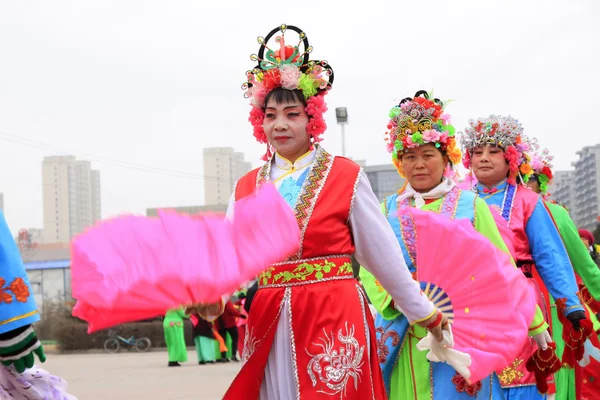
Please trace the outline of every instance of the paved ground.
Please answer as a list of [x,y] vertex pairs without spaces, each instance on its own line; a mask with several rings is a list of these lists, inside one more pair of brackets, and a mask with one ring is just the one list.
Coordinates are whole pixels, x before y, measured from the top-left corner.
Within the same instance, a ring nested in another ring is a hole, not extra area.
[[68,381],[70,393],[77,396],[79,400],[128,400],[133,399],[146,400],[220,400],[240,367],[239,363],[204,365],[197,365],[195,351],[188,351],[189,361],[181,367],[167,368],[167,354],[163,350],[142,354],[135,353],[103,354],[81,354],[71,355],[49,354],[46,362],[40,366]]

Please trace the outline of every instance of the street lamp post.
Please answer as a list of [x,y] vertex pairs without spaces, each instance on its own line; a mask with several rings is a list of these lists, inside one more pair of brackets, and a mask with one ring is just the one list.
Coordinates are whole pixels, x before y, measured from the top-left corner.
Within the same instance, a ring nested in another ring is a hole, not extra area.
[[337,123],[340,125],[342,138],[341,137],[342,143],[342,156],[346,157],[345,138],[345,126],[348,122],[348,117],[347,108],[345,107],[340,107],[336,108],[336,115]]

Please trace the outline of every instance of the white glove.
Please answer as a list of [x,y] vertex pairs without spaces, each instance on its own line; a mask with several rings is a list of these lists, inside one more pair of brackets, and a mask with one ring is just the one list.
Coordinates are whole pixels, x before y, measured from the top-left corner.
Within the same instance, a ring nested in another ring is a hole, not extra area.
[[468,368],[471,364],[472,360],[469,354],[452,349],[454,345],[453,337],[450,326],[448,331],[444,330],[443,335],[444,338],[442,342],[437,341],[429,331],[426,337],[425,337],[417,343],[417,349],[422,351],[425,350],[430,350],[426,356],[429,361],[436,362],[445,362],[451,366],[461,375],[466,379],[470,379],[470,372]]
[[533,336],[533,338],[536,342],[538,346],[539,347],[543,350],[546,350],[548,347],[548,343],[552,343],[552,338],[547,330],[545,330],[545,331],[539,334]]
[[582,367],[586,367],[590,362],[590,357],[596,359],[599,363],[600,361],[600,350],[593,345],[591,341],[587,339],[584,344],[584,354],[582,360],[578,361],[578,364]]

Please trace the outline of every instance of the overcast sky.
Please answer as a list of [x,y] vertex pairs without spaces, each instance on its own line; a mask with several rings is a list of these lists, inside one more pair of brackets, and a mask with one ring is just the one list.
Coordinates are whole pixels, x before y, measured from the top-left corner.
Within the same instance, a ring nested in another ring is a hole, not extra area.
[[556,169],[569,169],[580,147],[600,142],[596,127],[600,97],[600,8],[597,1],[382,1],[356,2],[360,7],[349,6],[347,1],[296,2],[202,1],[4,1],[0,3],[0,192],[4,193],[5,213],[12,230],[43,226],[41,164],[44,155],[69,154],[92,161],[92,167],[101,171],[103,217],[125,212],[144,213],[147,207],[203,204],[202,148],[214,146],[232,146],[257,166],[265,148],[254,141],[247,119],[249,108],[240,88],[245,79],[245,71],[253,66],[248,56],[259,51],[255,40],[283,22],[303,28],[314,48],[313,57],[329,61],[335,72],[334,90],[326,97],[329,107],[324,145],[333,154],[341,153],[340,131],[335,122],[334,107],[348,107],[347,155],[374,164],[389,163],[383,140],[388,110],[400,99],[420,89],[434,89],[439,98],[456,100],[447,107],[457,129],[461,130],[470,118],[492,114],[510,114],[521,121],[529,135],[535,136],[555,154]]

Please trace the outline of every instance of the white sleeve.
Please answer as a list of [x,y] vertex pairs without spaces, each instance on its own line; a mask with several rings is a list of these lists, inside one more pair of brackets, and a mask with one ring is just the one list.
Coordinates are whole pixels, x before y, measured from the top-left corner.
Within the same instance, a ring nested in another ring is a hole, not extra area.
[[383,286],[392,297],[397,307],[408,319],[411,323],[426,319],[432,315],[435,307],[421,291],[420,285],[413,279],[404,259],[402,251],[393,230],[381,211],[379,203],[372,189],[365,173],[361,170],[353,204],[350,214],[349,220],[356,249],[355,256],[358,262],[371,273]]
[[234,211],[235,199],[235,191],[233,192],[229,200],[227,209],[226,214],[226,218],[231,221],[233,220]]

